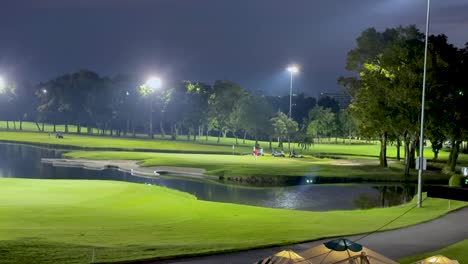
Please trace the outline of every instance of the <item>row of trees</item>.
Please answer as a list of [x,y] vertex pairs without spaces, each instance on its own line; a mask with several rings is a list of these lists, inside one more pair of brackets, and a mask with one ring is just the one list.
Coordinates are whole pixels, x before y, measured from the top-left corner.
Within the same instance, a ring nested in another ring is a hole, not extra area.
[[24,83],[11,84],[2,90],[0,109],[0,120],[19,121],[18,129],[22,129],[22,120],[35,121],[39,130],[44,130],[44,123],[55,124],[65,124],[65,132],[69,132],[68,125],[72,124],[77,127],[77,133],[96,133],[103,134],[107,131],[116,136],[134,136],[138,133],[147,133],[152,138],[155,131],[174,140],[181,134],[185,134],[190,139],[196,140],[200,136],[217,135],[219,143],[221,137],[230,135],[237,139],[241,138],[266,139],[278,141],[280,148],[285,140],[299,142],[303,149],[322,137],[346,137],[357,134],[356,127],[347,110],[342,110],[334,99],[325,96],[318,100],[301,94],[294,96],[292,120],[285,114],[289,107],[289,96],[264,96],[249,92],[232,81],[216,81],[213,85],[197,82],[184,81],[155,90],[147,85],[137,85],[137,81],[128,76],[118,76],[114,78],[102,77],[91,71],[83,70],[78,72],[61,76],[35,86]]
[[[355,74],[349,77],[340,77],[338,81],[352,97],[352,103],[348,109],[341,109],[335,100],[328,98],[316,99],[300,95],[294,97],[292,119],[288,118],[289,98],[285,96],[281,97],[264,96],[248,91],[231,81],[217,81],[212,85],[206,83],[183,81],[154,91],[127,76],[108,78],[86,70],[64,75],[36,86],[25,83],[12,84],[1,90],[0,118],[4,120],[33,120],[41,130],[39,123],[72,124],[78,126],[78,133],[82,133],[81,127],[86,127],[88,133],[110,131],[118,136],[145,132],[153,136],[153,122],[163,137],[169,136],[175,141],[180,133],[192,139],[216,133],[218,140],[229,133],[236,138],[245,138],[277,140],[281,148],[284,140],[298,142],[303,149],[323,137],[342,137],[361,136],[381,139],[380,165],[387,166],[386,148],[389,142],[394,142],[397,147],[397,158],[400,159],[400,148],[404,147],[405,175],[414,166],[420,127],[421,95],[423,67],[424,35],[414,26],[388,29],[380,33],[372,28],[364,31],[357,39],[357,46],[348,53],[346,68]],[[444,141],[450,140],[452,147],[449,163],[454,170],[462,141],[466,139],[468,127],[468,109],[463,104],[467,101],[468,85],[468,46],[460,49],[450,44],[444,35],[429,37],[428,71],[426,95],[426,118],[425,135],[430,141],[436,157]]]
[[[387,166],[386,149],[388,140],[395,141],[398,149],[398,158],[400,158],[400,146],[404,146],[405,158],[405,175],[409,175],[409,169],[414,166],[420,130],[421,106],[423,71],[424,35],[414,26],[387,29],[381,33],[372,28],[364,31],[357,40],[357,47],[348,53],[346,68],[356,74],[351,77],[342,77],[338,80],[348,91],[352,97],[353,102],[350,107],[351,114],[358,120],[360,134],[370,136],[379,136],[381,143],[380,162],[381,166]],[[425,137],[430,140],[436,159],[444,141],[451,140],[452,150],[449,160],[450,167],[454,170],[459,151],[460,145],[467,137],[468,125],[468,108],[463,105],[467,102],[468,84],[468,43],[465,48],[460,49],[448,43],[446,35],[429,36],[426,92]]]

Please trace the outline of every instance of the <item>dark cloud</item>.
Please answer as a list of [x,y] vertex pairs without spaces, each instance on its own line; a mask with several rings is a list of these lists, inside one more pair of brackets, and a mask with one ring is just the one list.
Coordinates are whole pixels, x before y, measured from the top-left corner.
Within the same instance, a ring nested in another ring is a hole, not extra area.
[[[315,95],[324,90],[337,90],[336,77],[345,74],[344,67],[347,51],[355,45],[355,39],[364,29],[373,26],[380,30],[393,26],[415,24],[424,29],[426,0],[346,0],[311,1],[307,0],[241,0],[231,1],[209,0],[3,0],[0,5],[0,70],[16,77],[39,81],[82,68],[90,68],[102,74],[113,75],[121,72],[135,74],[142,78],[155,71],[169,80],[184,79],[196,79],[210,82],[225,78],[232,79],[251,89],[261,89],[274,93],[287,93],[288,79],[284,69],[288,63],[296,62],[302,66],[301,74],[295,79],[295,89]],[[466,25],[467,4],[460,0],[433,1],[432,33],[446,33],[451,41],[460,45],[468,40]]]

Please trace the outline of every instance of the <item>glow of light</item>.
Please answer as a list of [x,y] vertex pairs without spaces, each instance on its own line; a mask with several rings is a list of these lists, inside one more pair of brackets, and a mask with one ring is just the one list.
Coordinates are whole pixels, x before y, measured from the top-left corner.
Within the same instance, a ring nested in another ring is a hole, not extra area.
[[46,89],[42,89],[42,93],[45,94],[47,94],[47,90]]
[[287,71],[293,74],[295,74],[299,72],[299,67],[296,65],[290,65],[289,67],[288,65]]
[[4,88],[5,84],[5,82],[3,78],[2,77],[1,75],[0,78],[0,90],[2,90]]
[[161,87],[162,83],[160,78],[156,77],[151,77],[146,81],[145,85],[147,85],[150,89],[154,90],[155,89],[159,89]]

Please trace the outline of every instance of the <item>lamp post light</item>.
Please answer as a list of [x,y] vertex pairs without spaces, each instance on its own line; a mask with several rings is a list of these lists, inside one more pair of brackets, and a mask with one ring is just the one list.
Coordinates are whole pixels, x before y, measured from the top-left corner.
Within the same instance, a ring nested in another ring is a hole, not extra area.
[[6,83],[2,76],[0,76],[0,91],[1,93],[4,88],[6,84]]
[[417,207],[422,207],[422,175],[424,167],[423,161],[424,161],[423,155],[424,149],[423,142],[424,144],[424,135],[423,131],[424,127],[424,119],[425,97],[426,80],[427,64],[428,40],[429,27],[430,15],[430,0],[427,0],[426,26],[425,29],[425,39],[424,62],[423,82],[422,93],[421,112],[420,135],[419,156],[418,184]]
[[288,66],[287,70],[290,74],[290,88],[289,113],[289,117],[291,120],[292,116],[292,93],[293,79],[293,75],[298,73],[299,71],[299,67],[295,65],[292,65]]
[[154,138],[153,129],[153,94],[155,91],[155,90],[160,88],[161,86],[161,79],[157,77],[151,77],[146,81],[145,86],[147,86],[149,88],[150,92],[150,112],[149,129],[149,133],[151,138]]

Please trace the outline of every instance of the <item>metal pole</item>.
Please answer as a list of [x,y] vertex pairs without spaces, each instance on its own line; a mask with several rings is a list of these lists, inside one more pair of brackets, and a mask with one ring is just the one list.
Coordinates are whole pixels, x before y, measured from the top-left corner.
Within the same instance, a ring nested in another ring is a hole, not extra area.
[[419,158],[418,185],[418,189],[417,206],[418,208],[422,207],[422,182],[423,164],[423,160],[424,153],[423,155],[424,148],[423,144],[424,140],[424,135],[423,131],[424,127],[424,118],[425,98],[426,78],[427,66],[428,38],[429,30],[430,8],[430,0],[427,0],[427,14],[426,18],[425,39],[424,64],[423,81],[422,95],[421,112],[421,120],[420,135]]
[[291,120],[292,116],[292,91],[293,77],[293,73],[291,70],[290,75],[290,92],[289,113],[289,117]]
[[151,96],[150,101],[150,115],[149,130],[149,134],[150,138],[154,138],[153,131],[153,94],[149,95]]

